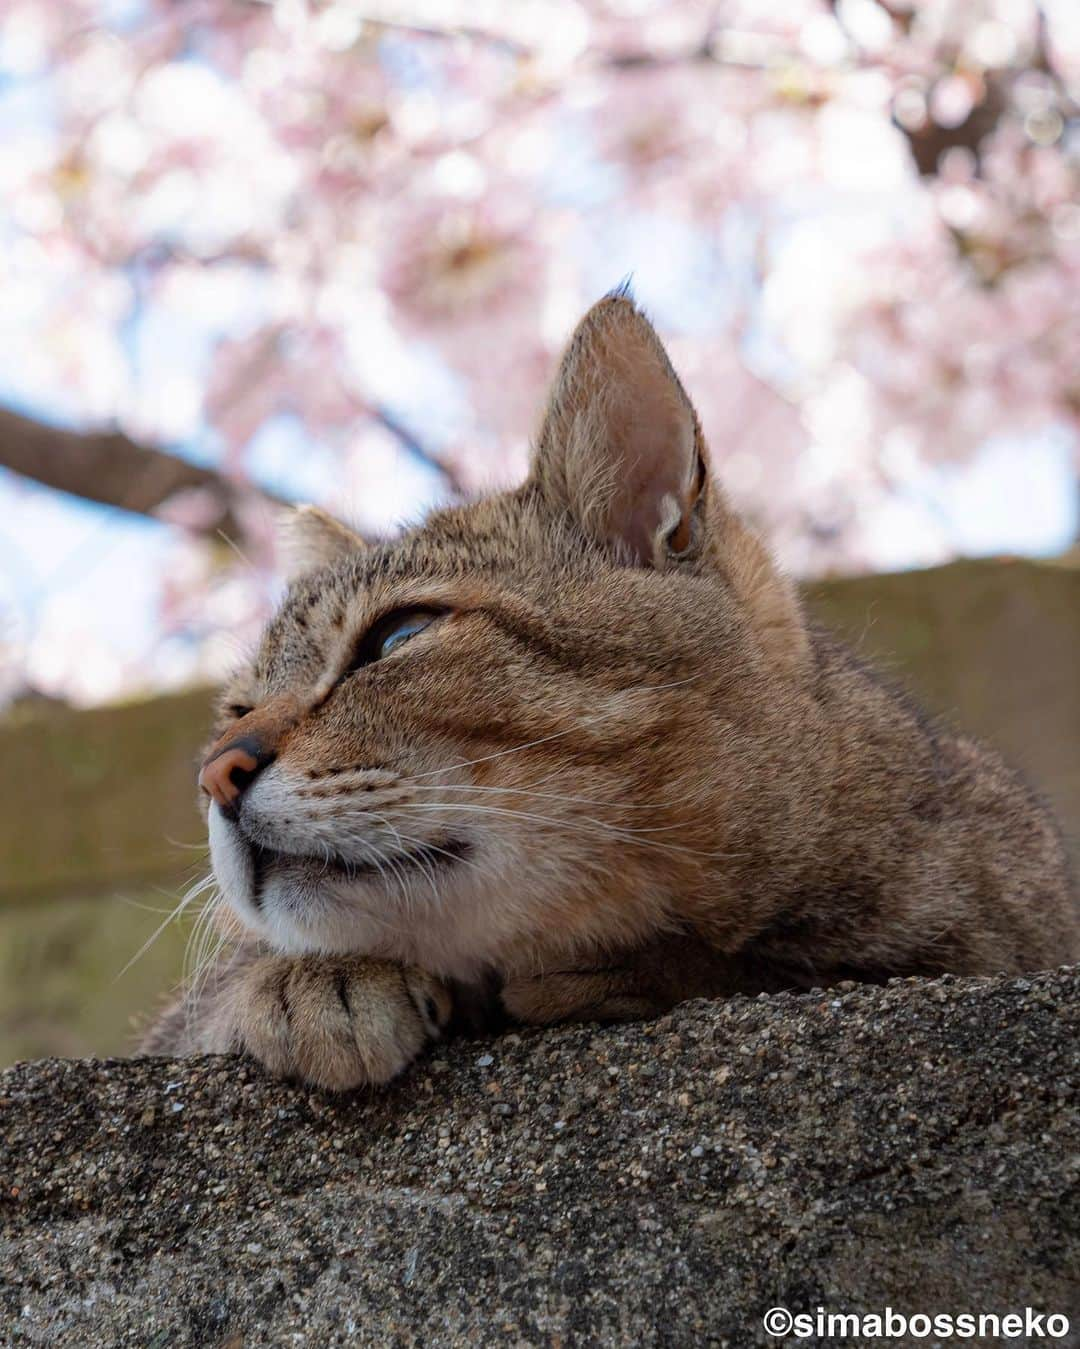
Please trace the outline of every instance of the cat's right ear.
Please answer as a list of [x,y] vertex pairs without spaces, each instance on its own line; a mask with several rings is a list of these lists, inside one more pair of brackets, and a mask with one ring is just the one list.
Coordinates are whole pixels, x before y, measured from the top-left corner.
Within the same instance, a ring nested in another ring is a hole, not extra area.
[[287,513],[280,522],[280,536],[285,578],[290,582],[308,573],[341,560],[348,555],[364,549],[367,545],[362,537],[316,506],[304,505]]
[[555,379],[534,453],[531,480],[548,504],[571,515],[588,536],[611,548],[632,565],[661,569],[699,557],[705,545],[707,502],[712,491],[704,441],[698,419],[654,329],[624,289],[595,304],[579,324],[568,345]]
[[571,516],[583,532],[630,565],[658,569],[705,565],[721,570],[732,593],[748,615],[766,658],[774,669],[804,674],[810,659],[809,639],[794,585],[777,570],[763,544],[729,507],[711,477],[700,422],[654,330],[625,290],[620,290],[595,305],[579,324],[562,358],[535,449],[528,487],[554,512]]

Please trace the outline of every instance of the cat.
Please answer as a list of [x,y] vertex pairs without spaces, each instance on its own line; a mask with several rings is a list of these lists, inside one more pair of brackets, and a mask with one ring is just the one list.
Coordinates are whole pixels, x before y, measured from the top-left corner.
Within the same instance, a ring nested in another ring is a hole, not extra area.
[[1048,811],[991,751],[936,726],[831,637],[807,624],[796,592],[714,482],[699,420],[655,332],[627,292],[597,303],[580,323],[562,359],[523,486],[436,513],[400,538],[372,547],[318,509],[302,508],[291,522],[292,583],[252,662],[228,687],[202,773],[214,874],[236,930],[218,968],[162,1016],[143,1044],[146,1052],[246,1051],[276,1073],[338,1090],[388,1080],[454,1025],[647,1017],[689,997],[797,989],[857,978],[1030,970],[1078,958],[1080,921],[1059,833]]

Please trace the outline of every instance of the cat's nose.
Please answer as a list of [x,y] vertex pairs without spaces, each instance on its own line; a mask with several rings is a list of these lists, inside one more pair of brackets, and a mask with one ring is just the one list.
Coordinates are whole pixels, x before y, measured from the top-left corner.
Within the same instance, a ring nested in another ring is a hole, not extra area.
[[203,763],[198,778],[199,784],[225,814],[234,815],[241,796],[255,780],[259,773],[277,758],[289,735],[303,715],[306,706],[294,695],[282,694],[264,703],[237,722],[212,746]]
[[232,814],[241,795],[251,784],[262,769],[272,762],[277,755],[255,736],[243,736],[219,748],[215,746],[203,764],[199,776],[199,785],[226,814]]

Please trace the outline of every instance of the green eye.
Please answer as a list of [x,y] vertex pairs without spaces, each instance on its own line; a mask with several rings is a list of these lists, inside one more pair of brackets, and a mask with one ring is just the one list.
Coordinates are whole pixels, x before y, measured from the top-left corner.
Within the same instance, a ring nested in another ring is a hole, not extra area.
[[428,607],[412,607],[393,611],[375,622],[361,640],[354,659],[349,666],[350,671],[380,660],[428,627],[447,611]]

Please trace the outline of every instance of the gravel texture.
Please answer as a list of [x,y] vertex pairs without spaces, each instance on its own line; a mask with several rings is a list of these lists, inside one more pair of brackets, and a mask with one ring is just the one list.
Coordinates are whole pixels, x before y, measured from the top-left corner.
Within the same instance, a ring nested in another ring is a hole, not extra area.
[[778,1303],[796,1311],[1010,1312],[1028,1307],[1069,1316],[1073,1329],[1052,1343],[1080,1344],[1080,968],[1019,979],[908,981],[804,995],[689,1003],[654,1023],[530,1032],[442,1047],[388,1091],[339,1098],[271,1081],[243,1060],[49,1061],[19,1065],[0,1077],[0,1305],[3,1343],[84,1346],[435,1345],[752,1345],[766,1342],[761,1314]]

